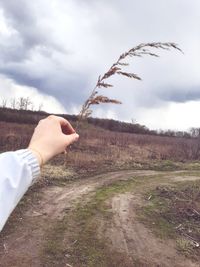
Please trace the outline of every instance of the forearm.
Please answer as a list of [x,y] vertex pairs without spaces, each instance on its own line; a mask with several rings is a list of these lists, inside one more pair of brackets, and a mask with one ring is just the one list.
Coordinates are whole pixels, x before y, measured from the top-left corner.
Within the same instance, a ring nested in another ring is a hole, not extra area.
[[40,169],[38,159],[31,150],[26,149],[24,150],[20,150],[13,152],[7,152],[0,155],[0,232],[3,227],[9,216],[16,206],[22,197],[30,186],[39,175],[40,173]]
[[6,221],[13,210],[34,180],[40,174],[40,167],[53,157],[65,151],[69,145],[78,140],[79,136],[68,121],[61,117],[52,115],[40,121],[35,129],[29,145],[28,149],[4,153],[0,155],[0,231],[1,231]]

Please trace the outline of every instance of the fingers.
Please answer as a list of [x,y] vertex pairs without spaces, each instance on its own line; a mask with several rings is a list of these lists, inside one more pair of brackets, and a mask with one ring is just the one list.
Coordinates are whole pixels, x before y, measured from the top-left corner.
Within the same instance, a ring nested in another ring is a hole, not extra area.
[[77,141],[78,141],[79,137],[79,135],[75,133],[68,135],[64,137],[64,141],[66,146],[68,146]]
[[47,118],[50,119],[52,119],[57,121],[60,125],[62,129],[64,141],[66,147],[77,141],[79,138],[79,136],[71,125],[67,120],[62,117],[53,115],[51,115]]
[[61,125],[62,131],[65,134],[71,134],[75,133],[75,131],[71,124],[65,119],[63,117],[52,115],[51,115],[47,117],[49,118],[47,119],[53,119],[57,121]]
[[62,131],[65,135],[72,134],[76,132],[75,130],[68,121],[63,122],[65,121],[63,121],[61,125]]

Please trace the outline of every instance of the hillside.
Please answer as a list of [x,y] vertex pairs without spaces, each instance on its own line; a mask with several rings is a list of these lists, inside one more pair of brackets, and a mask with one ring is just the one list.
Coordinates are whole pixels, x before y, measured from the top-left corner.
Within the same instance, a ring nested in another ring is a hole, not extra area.
[[[103,128],[111,131],[120,132],[133,133],[140,134],[155,135],[164,136],[191,137],[191,133],[183,131],[171,131],[173,130],[161,131],[151,130],[149,129],[145,126],[138,123],[128,123],[111,119],[102,119],[89,117],[86,121],[89,124]],[[11,122],[19,123],[20,124],[24,123],[31,124],[35,124],[41,119],[49,115],[47,112],[41,111],[21,110],[8,108],[4,108],[0,107],[0,121]],[[67,119],[72,123],[77,121],[77,116],[73,115],[65,114],[55,114],[63,117]]]
[[[80,135],[80,139],[78,143],[73,145],[69,150],[67,156],[61,155],[55,158],[51,163],[55,165],[64,165],[69,166],[82,173],[95,172],[100,172],[108,170],[123,169],[129,168],[144,169],[154,168],[158,165],[164,168],[171,168],[167,165],[178,166],[182,162],[198,160],[200,157],[200,143],[198,138],[180,137],[167,136],[159,135],[150,131],[146,127],[139,125],[132,125],[112,120],[105,120],[92,118],[80,124],[78,131]],[[48,113],[42,112],[37,112],[21,110],[16,110],[0,108],[0,151],[14,150],[27,147],[34,128],[38,121],[48,115]],[[66,118],[75,126],[76,116],[70,115],[62,115]],[[146,129],[144,134],[142,129]],[[137,133],[140,128],[141,132]]]
[[[4,229],[0,234],[0,267],[25,267],[29,266],[38,267],[50,266],[61,267],[67,266],[94,267],[98,266],[107,267],[164,266],[199,267],[200,223],[200,181],[200,145],[199,138],[166,136],[150,133],[146,134],[110,130],[109,121],[93,119],[93,121],[81,123],[79,128],[80,140],[68,149],[68,153],[59,155],[41,169],[41,178],[34,184],[23,198],[9,219]],[[35,126],[39,120],[47,116],[46,112],[19,111],[8,109],[1,109],[0,118],[0,151],[14,150],[27,147]],[[65,115],[74,126],[77,117]],[[120,122],[115,123],[119,126]]]

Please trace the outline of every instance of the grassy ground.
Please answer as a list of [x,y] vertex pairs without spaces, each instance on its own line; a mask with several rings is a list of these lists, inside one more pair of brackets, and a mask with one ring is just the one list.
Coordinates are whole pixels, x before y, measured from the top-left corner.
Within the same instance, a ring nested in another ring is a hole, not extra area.
[[[97,190],[90,197],[85,200],[81,200],[71,212],[66,214],[62,220],[57,222],[47,231],[42,256],[44,266],[62,266],[67,259],[69,266],[103,266],[115,267],[118,266],[132,266],[129,261],[126,255],[120,253],[110,248],[107,241],[104,236],[99,236],[98,229],[103,221],[108,223],[112,221],[113,213],[108,201],[114,196],[128,192],[135,193],[139,193],[143,196],[144,202],[143,207],[138,209],[137,213],[138,219],[154,232],[160,239],[171,239],[176,241],[176,246],[177,250],[186,256],[198,260],[199,251],[197,245],[200,240],[200,218],[198,214],[188,213],[188,206],[192,210],[199,211],[200,199],[200,182],[171,183],[162,178],[166,176],[166,172],[162,174],[145,177],[133,177],[127,181],[119,181],[108,184]],[[184,172],[183,176],[194,175],[190,172]],[[136,266],[141,266],[139,260],[137,265],[137,257],[135,261]],[[200,173],[194,173],[200,177]],[[191,238],[186,237],[187,233]],[[161,186],[155,186],[161,184]]]
[[[29,227],[26,224],[26,218],[23,219],[24,226],[31,229],[35,229],[36,222],[41,218],[41,222],[38,225],[38,231],[44,231],[39,251],[39,260],[42,266],[53,266],[58,267],[67,266],[88,267],[99,266],[103,267],[156,266],[148,263],[149,258],[146,258],[147,266],[141,258],[134,257],[134,264],[126,254],[111,246],[110,241],[101,229],[103,224],[104,229],[108,228],[112,225],[115,214],[112,208],[111,201],[115,196],[127,194],[128,191],[132,196],[139,195],[141,199],[139,206],[135,207],[137,221],[153,232],[155,236],[162,240],[173,240],[176,247],[177,253],[182,254],[184,257],[193,259],[195,262],[199,260],[199,249],[197,246],[200,240],[199,216],[200,206],[200,181],[188,181],[188,178],[195,178],[199,179],[200,173],[198,169],[194,171],[189,171],[185,170],[180,172],[169,171],[155,172],[147,171],[145,176],[142,171],[138,171],[138,175],[126,176],[124,171],[116,173],[120,176],[109,179],[113,174],[108,172],[94,180],[94,177],[88,178],[85,183],[85,187],[90,185],[89,181],[93,181],[97,183],[104,179],[104,184],[100,187],[96,187],[91,191],[78,199],[75,204],[68,207],[68,203],[63,203],[66,198],[61,198],[56,204],[65,207],[61,218],[51,217],[47,214],[45,218],[41,217],[37,217],[33,219],[33,226],[30,225],[31,221],[31,216],[28,220]],[[36,184],[22,201],[17,210],[11,218],[2,237],[4,241],[12,232],[17,237],[18,225],[21,217],[25,214],[27,210],[35,210],[38,205],[42,208],[43,197],[41,191],[44,193],[49,190],[58,188],[62,192],[68,194],[74,183],[74,188],[84,185],[84,180],[73,178],[79,176],[72,170],[67,170],[58,166],[46,166],[43,175],[43,179],[40,183]],[[182,182],[177,182],[175,178],[181,178]],[[56,197],[53,195],[49,195],[49,201],[51,201],[50,197]],[[130,215],[130,221],[134,219]],[[16,266],[19,266],[20,259]],[[186,170],[189,165],[185,165]],[[44,201],[48,201],[47,196]],[[16,224],[16,229],[12,227]],[[23,258],[23,253],[19,256]],[[4,267],[10,266],[4,264]],[[59,200],[59,193],[57,197]],[[45,209],[41,213],[45,212]]]
[[[65,255],[70,257],[69,261],[76,266],[117,266],[116,264],[124,258],[117,253],[114,261],[113,250],[111,259],[110,255],[110,251],[106,244],[106,240],[98,238],[97,230],[101,219],[112,219],[112,213],[109,206],[106,204],[106,200],[118,193],[124,193],[132,189],[137,182],[135,178],[125,181],[116,182],[98,189],[90,198],[89,201],[81,201],[70,214],[66,214],[62,221],[57,222],[52,228],[48,229],[46,240],[44,246],[44,250],[42,254],[44,266],[52,265],[55,266],[61,266],[61,260]],[[72,245],[66,249],[64,237],[66,231],[72,235],[68,235],[67,242]]]
[[[147,193],[146,197],[150,196],[149,203],[138,212],[140,213],[142,222],[152,228],[155,234],[162,238],[172,238],[176,240],[178,250],[188,256],[195,259],[199,259],[200,233],[200,181],[189,182],[185,181],[187,182],[176,183],[170,186],[159,186],[155,189]],[[186,172],[185,175],[189,175]]]

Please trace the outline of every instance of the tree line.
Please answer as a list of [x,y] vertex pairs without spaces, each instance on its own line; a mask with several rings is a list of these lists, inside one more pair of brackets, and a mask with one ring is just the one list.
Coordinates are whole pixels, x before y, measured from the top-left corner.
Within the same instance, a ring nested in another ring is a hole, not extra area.
[[40,111],[42,110],[43,104],[41,103],[37,106],[33,103],[29,97],[21,97],[17,98],[11,98],[10,100],[6,99],[1,99],[1,104],[0,104],[2,108],[8,108],[20,110],[25,110]]
[[[88,123],[111,131],[129,133],[139,134],[146,135],[152,135],[172,137],[193,138],[200,137],[200,128],[192,128],[187,131],[162,130],[151,130],[147,127],[138,123],[133,122],[131,123],[123,122],[111,119],[106,119],[94,118],[90,117],[85,120],[87,124]],[[42,110],[42,104],[39,104],[36,111],[32,102],[29,97],[21,97],[17,99],[11,99],[8,106],[8,101],[2,100],[0,107],[0,121],[35,124],[41,119],[49,114],[43,111]],[[77,115],[59,114],[72,122],[76,122],[78,118],[77,119]]]

